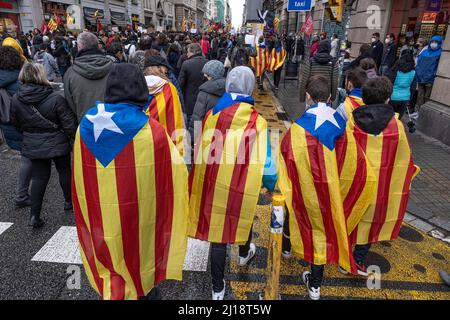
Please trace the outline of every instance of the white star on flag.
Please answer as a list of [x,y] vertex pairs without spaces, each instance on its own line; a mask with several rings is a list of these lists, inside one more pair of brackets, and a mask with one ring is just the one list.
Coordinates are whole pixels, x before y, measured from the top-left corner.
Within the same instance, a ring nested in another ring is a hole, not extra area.
[[86,117],[89,121],[93,123],[93,127],[95,142],[96,142],[101,134],[105,129],[111,131],[121,134],[124,134],[120,128],[116,124],[112,119],[112,117],[115,113],[110,112],[106,112],[104,104],[98,104],[98,113],[95,115],[86,115]]
[[338,128],[341,129],[334,116],[336,112],[335,110],[327,106],[327,104],[323,103],[319,103],[317,108],[311,108],[306,111],[308,113],[313,114],[316,116],[315,129],[313,130],[317,130],[320,127],[327,121],[328,121]]

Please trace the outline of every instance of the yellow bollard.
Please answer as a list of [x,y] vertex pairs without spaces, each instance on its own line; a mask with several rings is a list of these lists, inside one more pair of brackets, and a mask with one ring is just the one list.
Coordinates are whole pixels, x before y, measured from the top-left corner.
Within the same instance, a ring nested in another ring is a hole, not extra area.
[[266,272],[266,286],[264,294],[264,300],[279,300],[279,288],[280,268],[282,245],[282,237],[284,217],[284,208],[285,200],[284,196],[278,194],[273,196],[271,208],[271,221],[269,243],[268,258]]

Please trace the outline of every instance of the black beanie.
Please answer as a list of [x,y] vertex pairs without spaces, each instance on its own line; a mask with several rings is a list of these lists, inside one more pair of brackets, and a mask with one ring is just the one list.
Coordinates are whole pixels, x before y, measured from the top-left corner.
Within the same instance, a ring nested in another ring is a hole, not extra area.
[[147,84],[144,76],[141,70],[135,65],[127,63],[121,63],[119,64],[115,64],[110,72],[106,85],[105,99],[105,103],[128,103],[144,107],[147,106],[149,94]]

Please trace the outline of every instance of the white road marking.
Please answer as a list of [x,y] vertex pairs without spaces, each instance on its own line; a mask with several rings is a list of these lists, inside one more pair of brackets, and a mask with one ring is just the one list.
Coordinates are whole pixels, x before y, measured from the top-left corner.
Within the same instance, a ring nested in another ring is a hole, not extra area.
[[184,271],[206,271],[207,269],[209,254],[210,242],[201,241],[196,239],[188,238],[188,242],[187,249],[184,266]]
[[13,223],[5,222],[0,222],[0,234],[1,234],[7,230],[7,229],[13,225]]
[[77,264],[82,264],[81,257],[79,251],[79,245],[76,228],[77,227],[63,226],[54,234],[50,240],[39,250],[32,259],[32,261],[50,262],[54,263]]
[[[76,227],[62,226],[35,255],[31,261],[72,264],[82,264],[80,253]],[[208,263],[210,243],[194,239],[188,238],[188,243],[184,266],[184,271],[206,271]],[[2,229],[0,223],[0,234]]]

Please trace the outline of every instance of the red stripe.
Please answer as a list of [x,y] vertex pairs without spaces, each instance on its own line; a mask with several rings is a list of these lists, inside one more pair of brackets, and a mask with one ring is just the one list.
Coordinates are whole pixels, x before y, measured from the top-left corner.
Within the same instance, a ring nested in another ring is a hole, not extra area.
[[[91,235],[85,222],[82,213],[77,194],[75,182],[74,177],[74,170],[72,170],[72,198],[74,207],[75,219],[80,246],[81,246],[88,263],[93,276],[95,282],[101,296],[103,296],[103,292],[104,288],[103,279],[99,275],[96,264],[95,265],[94,249],[91,242]],[[72,159],[72,168],[75,168],[73,163]]]
[[379,177],[377,199],[374,215],[369,234],[369,242],[373,243],[378,241],[379,234],[383,225],[385,222],[389,200],[390,189],[390,185],[392,174],[394,168],[399,136],[396,119],[393,117],[387,128],[383,132],[383,140]]
[[229,129],[233,121],[234,116],[240,104],[236,104],[231,106],[220,112],[218,121],[215,129],[221,133],[222,141],[214,141],[215,137],[212,138],[211,145],[213,149],[208,156],[208,163],[205,170],[200,209],[200,214],[196,234],[196,238],[202,240],[207,240],[209,236],[210,221],[211,219],[214,195],[216,185],[216,181],[220,165],[220,161],[224,144],[226,139],[227,129]]
[[83,170],[84,186],[88,212],[90,227],[92,232],[91,235],[96,257],[110,272],[111,292],[111,300],[123,300],[125,296],[125,281],[120,274],[116,273],[109,250],[104,238],[104,234],[102,216],[102,212],[100,204],[98,182],[97,175],[96,160],[94,156],[84,143],[81,139],[81,150],[83,166]]
[[158,121],[159,121],[159,115],[157,105],[157,101],[156,96],[154,96],[148,108],[150,116],[154,119]]
[[355,110],[361,106],[362,105],[358,103],[354,97],[350,96],[349,95],[349,99],[352,105],[353,109],[354,110]]
[[137,292],[138,297],[145,296],[142,286],[140,274],[140,255],[139,236],[140,232],[139,227],[139,204],[136,174],[136,166],[134,152],[134,144],[132,140],[118,155],[115,159],[116,187],[119,204],[122,232],[122,236],[124,259]]
[[166,279],[166,272],[171,240],[172,232],[174,194],[173,185],[172,165],[169,141],[166,138],[165,130],[160,124],[155,121],[150,120],[149,122],[152,132],[154,147],[155,169],[155,180],[156,202],[155,211],[156,215],[155,220],[155,285]]
[[328,184],[328,180],[324,155],[323,145],[319,143],[317,139],[307,132],[306,133],[306,137],[312,176],[313,178],[322,218],[325,231],[327,246],[327,262],[329,263],[334,262],[339,263],[339,244],[332,216],[333,215],[331,205],[330,196],[330,192]]
[[401,201],[398,214],[398,219],[396,224],[392,232],[391,236],[391,240],[393,240],[397,238],[399,233],[399,231],[405,215],[410,192],[410,187],[413,175],[416,169],[413,162],[412,157],[411,157],[408,170],[405,178],[405,182],[403,188]]
[[[356,203],[363,191],[366,184],[367,172],[366,162],[366,158],[360,146],[356,145],[357,160],[356,161],[356,168],[353,180],[347,196],[344,200],[343,204],[345,217],[347,219],[351,213]],[[366,141],[361,142],[367,144],[367,139]]]
[[296,160],[292,148],[291,137],[292,133],[290,129],[281,143],[281,152],[287,168],[288,176],[292,184],[292,205],[299,229],[303,244],[304,254],[304,260],[310,263],[314,263],[313,237],[312,232],[312,227],[309,220],[307,210],[303,199],[299,175],[296,166]]
[[341,139],[339,139],[336,143],[336,147],[335,149],[338,166],[339,177],[340,175],[341,177],[342,170],[345,162],[348,145],[348,143],[347,132],[345,132]]
[[162,94],[164,95],[166,106],[165,104],[166,122],[166,128],[169,135],[174,143],[175,145],[177,141],[175,137],[172,137],[172,135],[177,128],[175,126],[175,112],[176,112],[174,108],[174,98],[172,94],[170,84],[168,83],[164,86]]
[[234,243],[236,240],[236,235],[240,218],[242,202],[243,202],[244,195],[251,155],[254,143],[257,137],[256,134],[256,123],[258,116],[257,112],[253,111],[250,118],[239,146],[237,159],[245,163],[235,163],[229,189],[226,213],[222,238],[222,243]]

